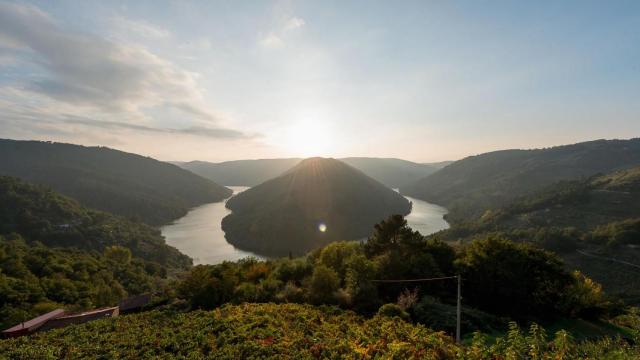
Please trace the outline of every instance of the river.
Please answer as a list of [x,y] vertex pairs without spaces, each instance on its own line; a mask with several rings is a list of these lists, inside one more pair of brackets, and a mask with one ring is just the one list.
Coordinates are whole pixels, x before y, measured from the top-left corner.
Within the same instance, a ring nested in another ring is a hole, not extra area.
[[[253,256],[259,258],[263,257],[253,253],[237,249],[226,241],[221,226],[221,220],[231,212],[225,206],[225,202],[218,202],[203,205],[193,209],[185,216],[168,225],[161,227],[161,232],[169,245],[173,246],[193,259],[195,264],[217,264],[226,260],[233,261],[249,256]],[[405,197],[413,203],[412,212],[405,217],[410,227],[424,235],[427,235],[448,228],[448,224],[442,217],[448,212],[445,208],[417,199]],[[248,187],[236,186],[226,186],[234,191],[234,195],[248,189]]]

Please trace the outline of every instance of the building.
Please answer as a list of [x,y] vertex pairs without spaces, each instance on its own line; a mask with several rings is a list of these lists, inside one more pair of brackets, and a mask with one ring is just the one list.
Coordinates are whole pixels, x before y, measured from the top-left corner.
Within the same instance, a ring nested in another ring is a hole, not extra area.
[[43,324],[38,330],[40,331],[44,331],[52,329],[65,327],[71,325],[86,323],[87,322],[104,318],[115,317],[119,315],[119,308],[117,307],[102,308],[76,314],[65,315],[50,319]]
[[151,300],[151,294],[144,294],[140,295],[134,296],[121,300],[119,303],[119,307],[121,315],[125,313],[130,313],[142,310],[145,306],[149,304]]
[[3,331],[2,332],[3,337],[16,337],[25,335],[30,334],[39,330],[49,321],[50,321],[64,315],[64,309],[57,309],[50,312],[25,322],[19,324]]

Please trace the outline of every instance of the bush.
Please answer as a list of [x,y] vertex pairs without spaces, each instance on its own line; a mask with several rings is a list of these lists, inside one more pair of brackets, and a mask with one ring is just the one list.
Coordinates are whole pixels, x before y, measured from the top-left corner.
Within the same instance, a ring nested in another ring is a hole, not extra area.
[[340,287],[340,279],[335,271],[323,265],[317,265],[315,268],[309,283],[309,297],[312,303],[321,304],[333,304],[336,300],[334,294]]
[[378,315],[390,317],[398,317],[406,321],[410,319],[410,318],[409,314],[396,304],[388,303],[380,307],[378,311]]

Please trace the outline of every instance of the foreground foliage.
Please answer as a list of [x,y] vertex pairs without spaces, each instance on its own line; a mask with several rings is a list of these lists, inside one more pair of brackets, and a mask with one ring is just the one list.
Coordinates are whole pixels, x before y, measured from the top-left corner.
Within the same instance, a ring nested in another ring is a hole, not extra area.
[[16,339],[0,341],[0,358],[13,359],[108,359],[185,358],[246,359],[269,358],[302,359],[326,358],[365,359],[601,359],[638,359],[640,351],[619,340],[609,339],[593,342],[577,343],[564,331],[548,337],[540,327],[533,325],[528,332],[521,331],[514,323],[505,337],[490,341],[483,335],[477,333],[470,345],[457,346],[450,337],[419,325],[412,325],[396,317],[380,315],[367,319],[335,307],[287,304],[243,304],[238,306],[227,305],[210,312],[199,311],[180,313],[155,311],[141,314],[103,320]]
[[228,302],[289,302],[319,304],[334,304],[367,315],[373,314],[384,304],[397,302],[414,320],[429,326],[451,331],[455,316],[450,316],[449,308],[455,307],[456,279],[434,282],[400,283],[378,282],[374,280],[414,279],[446,277],[460,273],[464,279],[465,305],[476,309],[464,308],[467,328],[489,331],[497,324],[501,328],[507,325],[495,316],[524,321],[552,320],[560,317],[599,316],[606,312],[608,304],[600,288],[584,275],[567,271],[562,262],[555,254],[527,244],[517,244],[499,237],[489,236],[478,240],[467,246],[456,248],[435,239],[426,239],[408,227],[402,216],[393,216],[375,226],[374,233],[365,244],[354,242],[335,242],[302,258],[261,261],[251,258],[215,265],[198,265],[181,279],[177,287],[177,295],[190,303],[193,308],[211,309]]

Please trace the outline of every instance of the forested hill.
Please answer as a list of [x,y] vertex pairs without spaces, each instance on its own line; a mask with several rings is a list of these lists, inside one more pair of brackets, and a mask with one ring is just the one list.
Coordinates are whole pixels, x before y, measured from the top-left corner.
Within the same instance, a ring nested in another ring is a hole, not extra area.
[[18,234],[29,242],[37,241],[47,246],[70,247],[91,251],[101,252],[107,247],[116,245],[128,248],[134,256],[172,268],[186,268],[191,265],[191,259],[166,243],[158,230],[145,224],[129,220],[103,212],[85,208],[76,201],[46,188],[30,184],[12,177],[0,176],[0,235]]
[[[338,160],[332,159],[312,158],[305,160],[284,174],[239,194],[228,201],[226,206],[234,212],[222,220],[222,227],[229,242],[239,247],[260,253],[285,256],[291,251],[295,254],[301,254],[334,241],[364,238],[370,234],[373,225],[393,214],[409,214],[411,204],[399,194],[354,168]],[[326,231],[319,231],[320,224],[326,225]]]
[[482,215],[486,209],[503,206],[514,199],[540,190],[553,183],[564,180],[572,180],[590,177],[598,173],[606,173],[635,166],[640,164],[640,139],[628,140],[600,140],[542,149],[526,150],[508,150],[492,152],[466,158],[451,164],[439,171],[409,186],[401,188],[401,193],[448,207],[450,213],[448,219],[454,222],[465,220]]
[[281,159],[237,160],[218,163],[214,163],[202,161],[193,161],[180,164],[181,167],[223,185],[238,186],[255,186],[265,181],[276,177],[298,164],[303,159],[297,158],[285,158]]
[[[297,158],[242,160],[215,163],[196,161],[179,163],[180,166],[197,174],[224,185],[254,186],[276,177],[300,163],[303,159]],[[363,172],[369,176],[391,188],[397,188],[416,181],[435,172],[450,162],[427,164],[422,164],[394,158],[384,158],[350,157],[339,160]]]
[[48,186],[66,195],[76,199],[86,206],[128,217],[137,218],[153,225],[163,224],[182,216],[192,207],[209,202],[220,201],[231,195],[231,190],[176,166],[149,158],[103,147],[87,147],[69,144],[32,141],[0,140],[0,174],[18,177],[34,183]]
[[566,181],[555,184],[540,192],[523,198],[506,207],[486,213],[482,218],[482,222],[512,228],[549,227],[571,227],[584,231],[592,230],[601,225],[634,218],[640,218],[640,166],[594,177],[586,180]]

